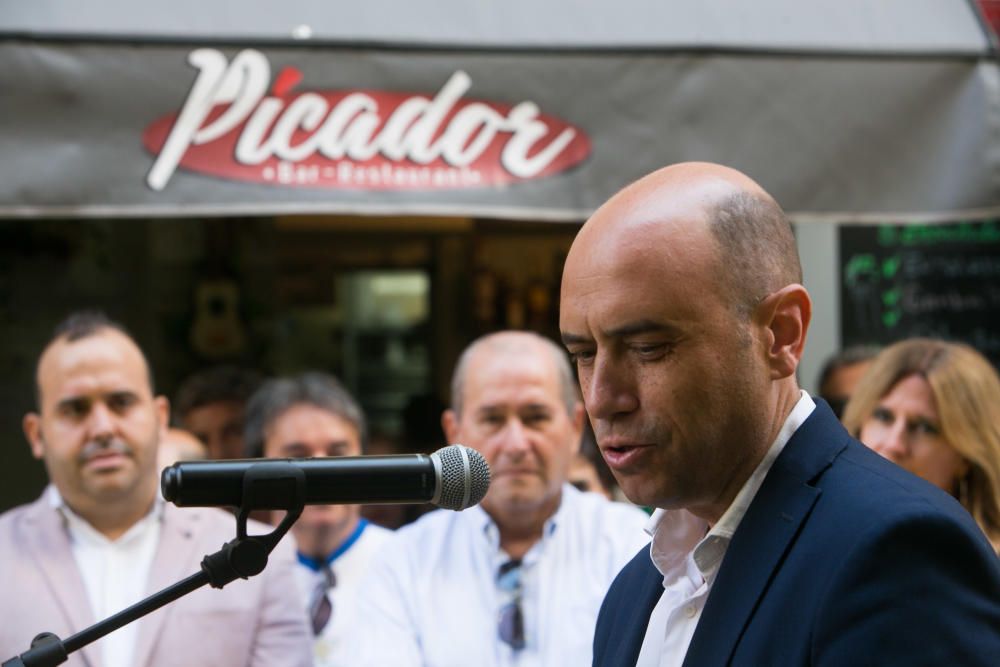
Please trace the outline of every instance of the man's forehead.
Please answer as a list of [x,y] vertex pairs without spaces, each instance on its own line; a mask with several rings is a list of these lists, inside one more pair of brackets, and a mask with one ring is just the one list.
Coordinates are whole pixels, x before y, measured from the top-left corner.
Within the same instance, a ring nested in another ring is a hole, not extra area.
[[552,354],[541,342],[509,339],[483,345],[473,353],[468,368],[470,379],[488,380],[488,375],[497,373],[497,369],[513,372],[532,374],[540,376],[556,375],[556,369]]
[[565,343],[569,334],[582,334],[590,322],[601,322],[600,329],[648,327],[651,318],[664,328],[675,321],[688,319],[698,307],[697,301],[709,294],[721,295],[725,285],[720,278],[719,254],[707,231],[692,227],[668,231],[665,224],[650,224],[646,231],[637,226],[620,233],[581,235],[574,244],[564,270],[561,291],[560,325]]
[[198,405],[188,410],[184,417],[185,421],[212,423],[217,422],[221,424],[236,421],[241,421],[244,408],[242,404],[237,401],[227,399]]
[[284,429],[300,429],[306,426],[311,432],[330,433],[341,435],[345,433],[358,436],[357,426],[343,415],[333,410],[307,402],[292,404],[270,419],[267,425],[267,430],[271,432]]
[[481,351],[474,357],[467,370],[464,386],[465,399],[470,406],[491,403],[531,402],[544,403],[550,400],[558,400],[559,392],[558,372],[549,352],[538,347],[512,348],[498,352]]
[[481,374],[472,377],[470,382],[466,384],[466,398],[471,401],[481,403],[503,399],[509,401],[515,396],[519,402],[530,401],[543,402],[550,397],[558,399],[559,393],[558,381],[554,374],[537,367],[521,363],[520,368],[504,367],[495,367],[497,372],[491,375]]
[[37,372],[37,381],[40,387],[55,389],[60,385],[84,378],[117,378],[116,382],[138,391],[149,388],[149,375],[145,360],[140,350],[129,338],[114,330],[106,329],[76,340],[69,340],[63,337],[52,342],[43,353],[39,361]]
[[550,390],[537,390],[537,388],[525,387],[518,393],[489,392],[489,391],[480,394],[469,404],[468,409],[471,414],[482,414],[498,412],[529,412],[541,410],[550,410],[561,405],[557,397]]
[[623,205],[599,210],[584,226],[573,243],[567,262],[569,266],[583,264],[583,269],[594,263],[631,267],[637,262],[667,263],[686,262],[696,257],[703,258],[715,255],[716,244],[710,230],[708,214],[704,210],[684,206],[628,207]]

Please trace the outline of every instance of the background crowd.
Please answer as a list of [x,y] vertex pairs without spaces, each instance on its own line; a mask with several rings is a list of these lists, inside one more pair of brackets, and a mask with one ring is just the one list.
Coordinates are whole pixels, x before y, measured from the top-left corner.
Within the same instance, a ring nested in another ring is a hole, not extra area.
[[[798,388],[795,375],[809,323],[810,303],[787,224],[775,202],[746,177],[718,166],[682,165],[657,172],[616,195],[584,226],[567,260],[563,288],[562,344],[528,331],[499,331],[471,341],[454,368],[449,405],[440,412],[441,443],[458,442],[480,451],[492,468],[491,490],[480,505],[460,513],[411,507],[308,506],[261,576],[192,594],[70,656],[71,665],[361,665],[811,664],[810,652],[828,651],[832,663],[885,632],[933,624],[931,658],[955,655],[997,658],[1000,593],[1000,379],[988,360],[966,344],[911,338],[886,347],[849,349],[827,364],[816,399]],[[406,452],[407,446],[370,432],[362,408],[337,378],[319,371],[273,378],[235,367],[206,368],[182,384],[172,402],[159,394],[139,340],[98,312],[69,315],[42,348],[36,370],[36,408],[24,417],[24,434],[51,482],[38,500],[0,515],[0,659],[20,654],[43,629],[65,637],[196,571],[201,558],[234,535],[234,517],[219,509],[176,509],[158,494],[159,471],[179,459],[262,457],[327,457]],[[885,573],[885,554],[907,554],[905,573]],[[805,630],[774,629],[796,609]],[[908,653],[893,639],[878,646],[889,659]],[[803,475],[808,501],[781,486]],[[778,537],[761,508],[794,528]],[[263,512],[255,531],[281,517]],[[856,620],[889,600],[893,609]],[[739,599],[758,585],[760,601]],[[726,272],[716,271],[721,256],[732,260]]]

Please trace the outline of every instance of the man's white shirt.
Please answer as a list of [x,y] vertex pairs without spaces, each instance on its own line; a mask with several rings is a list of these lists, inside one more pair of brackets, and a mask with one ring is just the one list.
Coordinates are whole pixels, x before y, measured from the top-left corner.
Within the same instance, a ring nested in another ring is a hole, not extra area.
[[[316,639],[314,645],[314,658],[316,667],[348,667],[351,663],[349,658],[350,644],[354,642],[358,624],[357,599],[361,582],[377,552],[381,550],[393,532],[362,519],[355,533],[328,560],[336,579],[336,585],[326,592],[333,606],[330,620]],[[300,554],[296,577],[303,600],[310,600],[314,590],[323,580],[323,574],[304,560]]]
[[649,520],[646,530],[653,538],[650,548],[650,557],[663,578],[664,591],[651,614],[635,667],[678,667],[682,665],[716,575],[733,536],[771,467],[793,434],[815,409],[815,403],[805,391],[801,391],[800,397],[761,462],[741,488],[734,500],[715,526],[709,530],[708,523],[685,510],[656,510]]
[[[73,556],[79,570],[96,622],[117,613],[141,600],[152,592],[147,590],[150,571],[160,537],[163,500],[157,495],[150,512],[115,540],[109,540],[68,507],[54,486],[49,486],[49,500],[63,517],[69,534]],[[102,652],[102,667],[133,667],[133,658],[139,627],[139,623],[130,623],[97,641],[94,646]]]
[[384,546],[369,571],[361,592],[357,667],[469,667],[585,665],[591,664],[593,632],[601,602],[613,578],[649,539],[642,530],[647,518],[641,510],[623,503],[613,503],[596,494],[582,493],[568,484],[563,487],[561,506],[544,526],[543,536],[522,559],[522,602],[526,647],[516,651],[499,639],[498,616],[505,597],[496,584],[499,567],[510,559],[499,548],[499,532],[493,520],[479,506],[457,513],[440,509],[401,529]]

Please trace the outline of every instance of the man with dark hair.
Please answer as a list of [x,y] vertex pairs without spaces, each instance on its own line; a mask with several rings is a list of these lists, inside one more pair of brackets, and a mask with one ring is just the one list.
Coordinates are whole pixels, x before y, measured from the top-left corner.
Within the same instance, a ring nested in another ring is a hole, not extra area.
[[554,343],[534,333],[506,331],[479,338],[463,352],[453,373],[452,407],[443,413],[442,422],[448,440],[479,450],[491,467],[491,486],[482,503],[461,513],[438,510],[401,529],[377,556],[363,588],[358,657],[351,667],[402,667],[470,665],[493,667],[508,665],[587,665],[591,659],[591,629],[608,584],[636,547],[646,540],[641,530],[646,517],[639,509],[589,493],[581,493],[567,483],[568,469],[579,447],[583,414],[566,354]]
[[825,400],[838,418],[842,418],[845,407],[866,372],[880,351],[880,347],[873,345],[858,345],[848,347],[831,356],[822,367],[819,378],[818,387],[819,396]]
[[[319,667],[349,666],[347,654],[357,625],[356,601],[357,589],[373,555],[391,533],[362,519],[359,505],[308,505],[292,528],[298,547],[297,581],[306,599],[314,636],[314,659]],[[367,431],[364,415],[356,401],[337,380],[326,374],[312,372],[293,377],[269,380],[255,393],[247,405],[245,438],[249,454],[277,458],[356,456],[362,454]]]
[[210,459],[230,459],[242,457],[244,451],[243,434],[244,426],[243,421],[246,402],[260,384],[261,378],[256,372],[233,366],[216,366],[199,372],[189,377],[182,382],[175,396],[174,409],[178,425],[191,432],[204,443]]
[[1000,563],[970,516],[946,494],[889,463],[850,437],[825,403],[800,390],[795,377],[811,315],[792,232],[779,206],[759,185],[735,170],[712,164],[690,163],[664,168],[627,187],[602,206],[581,229],[567,257],[562,282],[560,326],[564,342],[576,362],[582,394],[601,450],[626,495],[635,502],[659,508],[650,519],[651,546],[642,549],[615,580],[601,609],[594,640],[594,666],[665,667],[678,665],[1000,665]]
[[[38,501],[0,515],[0,613],[0,660],[26,651],[37,633],[51,630],[63,639],[198,571],[201,558],[236,535],[233,517],[216,509],[180,509],[164,503],[158,493],[157,449],[167,427],[167,399],[154,395],[148,361],[123,328],[100,314],[85,313],[66,319],[41,354],[36,373],[38,408],[24,417],[24,430],[34,455],[44,462],[51,483]],[[69,656],[69,666],[150,667],[197,664],[226,665],[310,665],[305,618],[293,582],[294,564],[290,544],[282,543],[273,553],[266,571],[252,580],[234,582],[222,590],[201,589]]]

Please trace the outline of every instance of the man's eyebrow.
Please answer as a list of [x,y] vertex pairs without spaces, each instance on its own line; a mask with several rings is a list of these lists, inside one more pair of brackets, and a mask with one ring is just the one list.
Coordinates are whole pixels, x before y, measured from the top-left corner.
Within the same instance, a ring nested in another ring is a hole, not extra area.
[[[679,332],[678,328],[672,325],[647,319],[640,319],[606,331],[605,335],[610,338],[620,338],[647,333],[662,333],[675,334]],[[591,337],[565,332],[561,334],[563,345],[584,344],[593,342]]]
[[329,441],[326,445],[327,448],[346,448],[351,444],[347,438],[342,439],[334,439]]
[[301,449],[306,447],[305,443],[298,441],[291,441],[280,445],[280,448],[285,450],[292,449]]
[[90,400],[87,396],[68,396],[57,401],[56,406],[57,409],[87,404]]
[[589,338],[581,335],[563,332],[561,334],[561,339],[564,345],[581,344],[591,342]]
[[105,395],[105,398],[112,398],[116,399],[127,398],[138,398],[139,396],[138,392],[128,389],[122,389],[109,392]]
[[628,323],[607,331],[606,333],[609,337],[618,338],[647,333],[675,333],[679,330],[672,325],[647,319],[643,319]]

